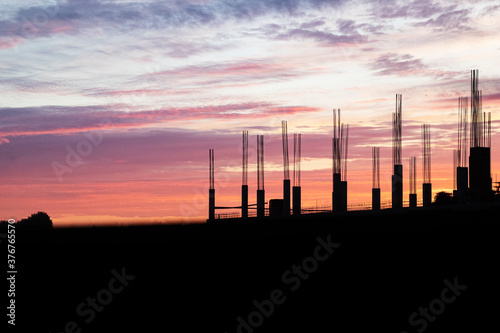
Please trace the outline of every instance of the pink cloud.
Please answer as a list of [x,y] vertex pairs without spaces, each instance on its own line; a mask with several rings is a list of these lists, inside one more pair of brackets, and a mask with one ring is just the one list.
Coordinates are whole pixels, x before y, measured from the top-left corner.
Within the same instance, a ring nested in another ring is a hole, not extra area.
[[23,109],[4,109],[2,121],[4,125],[0,136],[9,137],[29,135],[40,135],[53,134],[60,135],[87,132],[104,129],[109,130],[123,130],[138,129],[151,125],[156,125],[172,121],[203,119],[249,119],[264,118],[279,115],[283,116],[300,113],[319,112],[320,108],[304,106],[281,106],[266,102],[251,102],[247,103],[219,105],[211,105],[198,107],[176,108],[127,112],[118,110],[117,106],[68,108],[61,112],[56,112],[59,108],[52,108],[48,109],[43,107]]
[[104,126],[73,127],[59,128],[55,129],[37,130],[22,130],[6,132],[0,133],[0,135],[11,136],[11,137],[20,136],[25,136],[48,135],[62,135],[80,133],[85,132],[89,132],[97,130],[109,129],[132,128],[136,128],[148,125],[147,124],[137,123],[128,123],[126,124],[112,124]]
[[101,90],[94,92],[89,93],[90,95],[105,96],[110,96],[125,95],[123,96],[132,95],[136,95],[159,96],[172,95],[189,94],[197,92],[193,89],[135,89],[133,90]]
[[186,108],[174,108],[161,110],[132,112],[124,113],[117,115],[117,118],[138,119],[145,119],[154,122],[165,120],[187,120],[212,118],[225,119],[263,118],[278,114],[285,115],[308,112],[319,112],[320,108],[301,106],[274,106],[273,104],[264,102],[257,102],[253,103],[233,104]]
[[14,47],[22,43],[23,42],[22,39],[18,38],[0,38],[0,50],[3,49],[13,48]]
[[198,81],[203,84],[210,84],[235,81],[239,82],[260,81],[266,79],[272,79],[294,77],[304,73],[304,70],[298,69],[293,65],[285,64],[265,63],[254,61],[242,61],[244,62],[227,63],[222,65],[216,64],[189,66],[153,73],[149,73],[142,76],[145,78],[151,78],[157,76],[165,76]]
[[52,33],[56,33],[54,34],[61,33],[66,33],[75,32],[76,30],[75,26],[69,25],[62,22],[51,22],[51,26],[49,27]]
[[357,101],[354,103],[361,103],[359,104],[370,103],[385,102],[393,99],[382,98],[378,98],[380,99],[373,99],[369,100]]

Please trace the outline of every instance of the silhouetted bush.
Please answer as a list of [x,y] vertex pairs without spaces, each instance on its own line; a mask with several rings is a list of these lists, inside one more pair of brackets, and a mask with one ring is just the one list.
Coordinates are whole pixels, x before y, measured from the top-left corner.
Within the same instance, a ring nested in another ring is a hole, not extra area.
[[441,191],[436,194],[434,200],[434,204],[440,206],[444,205],[448,205],[452,204],[453,200],[452,193]]

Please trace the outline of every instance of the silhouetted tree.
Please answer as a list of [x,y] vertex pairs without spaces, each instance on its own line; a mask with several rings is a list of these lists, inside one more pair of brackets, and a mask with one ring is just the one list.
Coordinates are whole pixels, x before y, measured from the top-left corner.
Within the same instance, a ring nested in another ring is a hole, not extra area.
[[8,222],[3,220],[1,221],[0,222],[0,233],[7,233],[8,226],[7,228],[7,226]]
[[53,224],[48,214],[44,212],[38,212],[34,214],[33,214],[29,217],[25,219],[20,220],[16,225],[17,226],[23,228],[49,229],[53,227]]
[[434,204],[439,206],[452,204],[453,200],[452,193],[441,191],[436,194],[434,200]]

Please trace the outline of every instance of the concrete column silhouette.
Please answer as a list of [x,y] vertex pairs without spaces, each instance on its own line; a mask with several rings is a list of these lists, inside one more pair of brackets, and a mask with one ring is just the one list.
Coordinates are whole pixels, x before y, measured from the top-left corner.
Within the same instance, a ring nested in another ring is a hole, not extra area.
[[430,207],[432,203],[432,184],[430,183],[423,183],[422,191],[423,203],[423,207]]
[[380,188],[372,188],[372,210],[380,210],[381,206],[381,195]]
[[399,209],[403,207],[403,182],[402,184],[403,176],[403,166],[399,164],[400,165],[394,165],[394,173],[392,176],[392,208],[395,209]]
[[469,167],[457,167],[456,172],[457,189],[458,203],[462,205],[468,203],[469,199],[468,168]]
[[248,218],[248,185],[242,185],[241,198],[242,216],[242,218]]
[[284,179],[283,182],[283,215],[285,216],[289,216],[290,214],[290,202],[291,198],[290,187],[291,187],[290,183],[290,179]]
[[257,217],[261,218],[265,216],[265,190],[257,190]]
[[490,147],[474,147],[470,149],[469,164],[470,195],[471,202],[486,202],[491,200],[492,196],[492,182],[490,165],[491,158]]
[[299,186],[294,186],[293,189],[293,215],[300,215],[301,213],[301,187]]
[[417,194],[415,193],[411,193],[413,194],[409,194],[409,207],[414,208],[418,207],[417,206]]

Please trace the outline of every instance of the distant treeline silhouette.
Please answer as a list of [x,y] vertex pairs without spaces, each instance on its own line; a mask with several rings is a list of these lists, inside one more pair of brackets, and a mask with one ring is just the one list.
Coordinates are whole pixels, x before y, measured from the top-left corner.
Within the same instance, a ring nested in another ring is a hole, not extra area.
[[[441,191],[435,194],[433,205],[438,206],[443,206],[453,204],[454,202],[453,194],[449,192],[443,191]],[[496,190],[492,192],[493,196],[491,201],[494,202],[500,202],[500,191]]]
[[[48,214],[44,212],[39,211],[39,212],[33,214],[27,218],[23,219],[19,221],[16,221],[15,225],[17,229],[50,229],[53,227],[53,223]],[[7,228],[8,221],[0,221],[0,232],[6,232],[8,227]]]
[[453,197],[452,193],[441,191],[436,194],[434,200],[434,205],[441,206],[445,205],[449,205],[453,203]]

